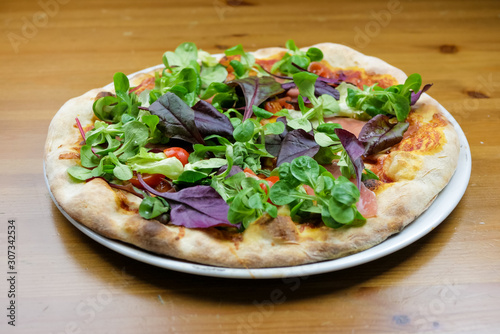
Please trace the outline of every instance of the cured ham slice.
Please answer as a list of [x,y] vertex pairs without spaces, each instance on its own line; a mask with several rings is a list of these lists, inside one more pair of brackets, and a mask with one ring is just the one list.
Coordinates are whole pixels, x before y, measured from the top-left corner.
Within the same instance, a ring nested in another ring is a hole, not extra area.
[[[377,215],[377,211],[378,207],[375,193],[367,188],[362,182],[361,184],[360,195],[360,199],[356,205],[359,212],[366,218],[374,217]],[[336,178],[341,177],[340,167],[333,163],[329,165],[324,165],[325,169],[326,169]],[[350,182],[356,183],[356,179],[351,179]]]
[[378,207],[375,193],[367,188],[362,182],[361,184],[360,195],[360,199],[356,205],[359,212],[366,218],[374,217],[377,215],[377,211]]
[[344,129],[352,133],[358,137],[360,132],[362,128],[367,122],[350,118],[336,117],[330,117],[325,119],[326,122],[331,123],[337,123],[341,125],[343,129]]
[[336,163],[332,163],[332,164],[322,166],[328,171],[332,174],[334,178],[337,178],[342,175],[340,169],[340,168]]

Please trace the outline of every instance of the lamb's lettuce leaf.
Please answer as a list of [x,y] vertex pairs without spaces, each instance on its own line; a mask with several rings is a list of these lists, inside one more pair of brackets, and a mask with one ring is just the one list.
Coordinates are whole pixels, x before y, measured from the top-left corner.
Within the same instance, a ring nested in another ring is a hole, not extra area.
[[137,172],[152,174],[161,174],[175,181],[183,171],[184,167],[180,161],[177,158],[173,157],[166,158],[165,153],[152,153],[148,152],[145,148],[141,148],[140,152],[136,155],[132,157],[127,160],[128,166],[133,170]]

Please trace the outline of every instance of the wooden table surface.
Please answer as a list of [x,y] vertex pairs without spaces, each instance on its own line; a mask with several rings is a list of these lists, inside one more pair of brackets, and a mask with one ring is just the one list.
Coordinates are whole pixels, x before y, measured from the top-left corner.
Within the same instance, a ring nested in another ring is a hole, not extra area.
[[[342,4],[331,1],[290,1],[239,0],[187,1],[3,0],[0,4],[1,31],[0,52],[0,170],[0,333],[434,333],[500,333],[500,211],[499,206],[500,114],[500,1],[350,1]],[[300,47],[326,41],[341,43],[383,59],[408,73],[420,73],[426,82],[435,83],[429,93],[452,113],[466,134],[472,153],[472,173],[468,189],[457,207],[443,223],[429,234],[406,248],[375,261],[345,270],[295,279],[255,280],[237,280],[197,276],[163,269],[129,259],[102,246],[81,233],[66,220],[51,201],[43,176],[42,165],[43,147],[50,120],[64,102],[89,90],[109,83],[115,71],[130,73],[160,63],[162,53],[185,41],[192,41],[208,52],[219,52],[241,42],[247,51],[270,46],[282,46],[291,37]],[[8,324],[10,309],[7,239],[9,220],[15,220],[17,237],[16,244],[15,327]]]

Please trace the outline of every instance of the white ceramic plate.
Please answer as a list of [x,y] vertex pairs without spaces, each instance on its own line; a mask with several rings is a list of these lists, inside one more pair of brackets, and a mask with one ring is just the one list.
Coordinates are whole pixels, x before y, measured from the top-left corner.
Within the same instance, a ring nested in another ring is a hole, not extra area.
[[[51,193],[51,197],[58,208],[67,219],[82,232],[99,243],[119,253],[139,261],[167,269],[199,275],[228,278],[251,279],[264,279],[290,277],[305,276],[330,272],[352,267],[372,261],[397,251],[423,237],[441,223],[453,210],[458,204],[466,190],[471,172],[471,155],[469,146],[464,133],[456,121],[444,107],[440,106],[441,110],[454,126],[458,134],[460,142],[460,152],[457,169],[449,183],[437,197],[431,206],[420,216],[401,232],[389,238],[380,244],[362,252],[338,259],[311,264],[289,267],[250,269],[227,268],[198,264],[172,258],[164,257],[141,250],[124,243],[106,238],[89,229],[73,219],[61,208]],[[140,71],[129,76],[130,77],[138,73],[146,73],[161,67],[161,65]],[[109,85],[104,88],[112,87]]]

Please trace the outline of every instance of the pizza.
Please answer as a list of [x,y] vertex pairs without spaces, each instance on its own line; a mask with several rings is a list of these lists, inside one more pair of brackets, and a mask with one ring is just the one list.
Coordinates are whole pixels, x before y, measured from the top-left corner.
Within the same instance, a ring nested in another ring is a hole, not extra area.
[[431,87],[417,74],[409,75],[379,59],[364,55],[344,45],[325,43],[299,49],[291,39],[284,48],[267,48],[247,53],[240,44],[215,57],[189,43],[183,43],[176,50],[163,55],[163,64],[128,77],[121,73],[114,74],[112,85],[90,91],[65,103],[53,118],[48,131],[44,159],[46,179],[56,202],[70,217],[99,234],[166,257],[221,267],[250,268],[294,266],[339,258],[368,249],[399,232],[424,212],[450,180],[457,166],[459,145],[457,133],[434,99],[423,93]]

